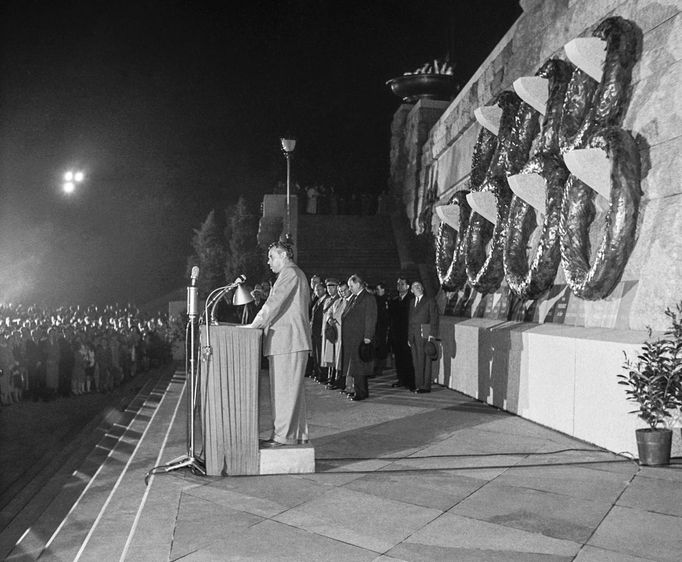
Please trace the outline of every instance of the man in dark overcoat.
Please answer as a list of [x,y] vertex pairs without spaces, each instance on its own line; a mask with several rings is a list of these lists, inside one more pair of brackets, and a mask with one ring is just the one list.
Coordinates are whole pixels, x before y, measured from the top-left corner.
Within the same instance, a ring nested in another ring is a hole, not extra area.
[[356,273],[348,279],[348,285],[353,295],[352,299],[343,314],[341,323],[342,335],[343,373],[353,381],[353,392],[349,397],[355,401],[363,400],[369,397],[368,378],[372,373],[373,366],[372,362],[363,362],[360,357],[359,349],[361,344],[371,344],[374,337],[377,317],[376,299],[365,288],[363,280]]
[[410,390],[414,390],[414,373],[411,354],[408,342],[408,333],[409,311],[414,302],[409,283],[407,279],[400,276],[397,280],[397,296],[389,301],[389,332],[388,341],[394,356],[397,381],[393,383],[392,387],[405,387]]

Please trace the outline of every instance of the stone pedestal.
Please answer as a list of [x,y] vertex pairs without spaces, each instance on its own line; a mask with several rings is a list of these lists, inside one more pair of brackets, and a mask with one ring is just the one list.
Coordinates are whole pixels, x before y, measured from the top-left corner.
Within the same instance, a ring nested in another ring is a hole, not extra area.
[[280,474],[292,474],[315,473],[315,451],[313,446],[284,446],[279,448],[269,449],[260,449],[260,461],[259,474],[263,475]]

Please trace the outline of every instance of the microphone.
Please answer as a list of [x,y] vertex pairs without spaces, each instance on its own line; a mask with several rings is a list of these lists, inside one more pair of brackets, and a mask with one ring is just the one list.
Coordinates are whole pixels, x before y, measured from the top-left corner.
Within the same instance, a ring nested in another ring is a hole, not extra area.
[[196,319],[198,315],[198,292],[197,281],[199,274],[199,266],[194,266],[191,271],[190,286],[187,287],[187,312],[190,320]]
[[198,266],[193,266],[191,272],[191,286],[196,286],[199,273],[200,270]]

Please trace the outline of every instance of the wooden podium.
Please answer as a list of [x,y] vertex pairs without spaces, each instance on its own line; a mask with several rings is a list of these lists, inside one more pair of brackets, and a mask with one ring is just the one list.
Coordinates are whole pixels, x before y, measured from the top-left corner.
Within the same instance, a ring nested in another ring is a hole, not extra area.
[[201,350],[210,345],[211,353],[201,365],[200,388],[202,428],[204,444],[206,474],[212,476],[243,475],[259,475],[258,383],[259,379],[261,348],[261,329],[242,328],[231,324],[201,326],[200,335]]

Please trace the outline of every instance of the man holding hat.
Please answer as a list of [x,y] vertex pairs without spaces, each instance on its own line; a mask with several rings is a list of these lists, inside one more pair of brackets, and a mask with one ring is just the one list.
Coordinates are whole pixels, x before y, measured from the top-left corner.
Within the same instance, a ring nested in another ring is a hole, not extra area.
[[414,366],[415,393],[427,393],[431,391],[432,375],[432,354],[427,355],[428,348],[427,344],[432,344],[432,340],[437,336],[439,324],[439,314],[435,301],[431,298],[425,296],[423,284],[417,281],[412,283],[411,289],[414,296],[414,304],[409,307],[408,339]]
[[335,278],[326,278],[325,284],[328,296],[324,304],[321,331],[321,353],[320,364],[323,371],[326,371],[323,378],[328,383],[333,384],[335,377],[334,369],[338,352],[337,343],[340,338],[339,327],[335,325],[333,317],[335,308],[341,300],[338,290],[339,281]]
[[364,361],[360,354],[360,345],[368,346],[374,339],[377,316],[377,308],[375,298],[365,290],[364,282],[356,273],[348,278],[348,285],[354,296],[344,312],[342,319],[342,329],[343,371],[348,380],[352,380],[354,392],[350,395],[352,400],[356,401],[363,400],[369,397],[368,378],[372,373],[373,363]]

